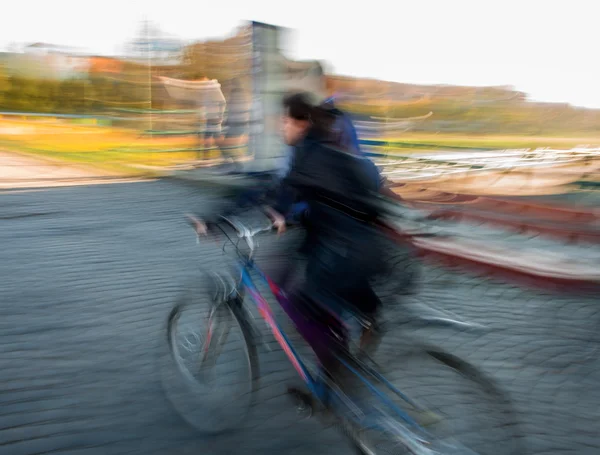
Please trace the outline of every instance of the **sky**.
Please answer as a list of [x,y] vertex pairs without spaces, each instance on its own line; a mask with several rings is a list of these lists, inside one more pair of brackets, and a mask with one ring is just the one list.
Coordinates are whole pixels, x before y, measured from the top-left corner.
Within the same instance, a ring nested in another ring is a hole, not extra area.
[[472,85],[511,85],[529,94],[533,100],[570,103],[579,106],[600,108],[600,69],[598,23],[600,0],[306,0],[299,1],[289,0],[106,0],[91,2],[76,0],[22,0],[5,7],[0,17],[0,49],[6,50],[11,42],[42,42],[79,47],[94,53],[111,54],[119,52],[125,42],[135,37],[143,19],[151,19],[164,31],[188,41],[224,37],[245,21],[253,20],[291,28],[283,50],[288,58],[326,60],[333,73],[410,83]]

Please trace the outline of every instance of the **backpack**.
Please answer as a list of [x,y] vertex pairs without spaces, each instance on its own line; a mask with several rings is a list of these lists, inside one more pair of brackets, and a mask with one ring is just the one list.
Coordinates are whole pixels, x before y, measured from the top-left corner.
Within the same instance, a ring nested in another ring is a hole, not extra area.
[[337,135],[337,145],[342,149],[361,158],[369,174],[377,183],[377,189],[381,186],[383,179],[376,165],[362,152],[356,129],[349,115],[334,106],[332,97],[323,103],[322,107],[335,115],[336,119],[333,126],[334,134]]

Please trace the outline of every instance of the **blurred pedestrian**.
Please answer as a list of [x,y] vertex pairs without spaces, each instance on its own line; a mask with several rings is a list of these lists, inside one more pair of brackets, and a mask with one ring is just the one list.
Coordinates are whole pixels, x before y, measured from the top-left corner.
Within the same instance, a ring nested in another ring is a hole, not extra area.
[[250,117],[250,105],[249,94],[245,93],[240,79],[234,79],[231,85],[227,98],[227,105],[224,126],[225,133],[223,140],[219,143],[222,155],[225,158],[233,159],[239,155],[239,150],[247,144],[248,140]]

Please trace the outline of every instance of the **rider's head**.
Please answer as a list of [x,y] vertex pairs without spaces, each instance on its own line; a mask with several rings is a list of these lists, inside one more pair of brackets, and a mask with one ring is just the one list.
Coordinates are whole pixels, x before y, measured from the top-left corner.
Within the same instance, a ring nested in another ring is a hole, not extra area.
[[313,104],[310,94],[306,93],[295,93],[284,98],[283,103],[284,112],[282,125],[284,140],[287,145],[296,145],[307,135],[310,130],[319,136],[325,138],[330,133],[332,121],[331,115],[323,109]]

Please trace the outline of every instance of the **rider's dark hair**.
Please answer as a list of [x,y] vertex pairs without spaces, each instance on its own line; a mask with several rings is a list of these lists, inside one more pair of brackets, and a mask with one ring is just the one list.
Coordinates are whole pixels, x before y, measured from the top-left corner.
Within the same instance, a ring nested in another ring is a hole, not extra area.
[[313,104],[309,93],[303,92],[290,94],[283,99],[283,105],[286,115],[294,119],[308,121],[311,123],[311,129],[325,140],[330,139],[331,130],[335,117],[331,112],[319,106]]

